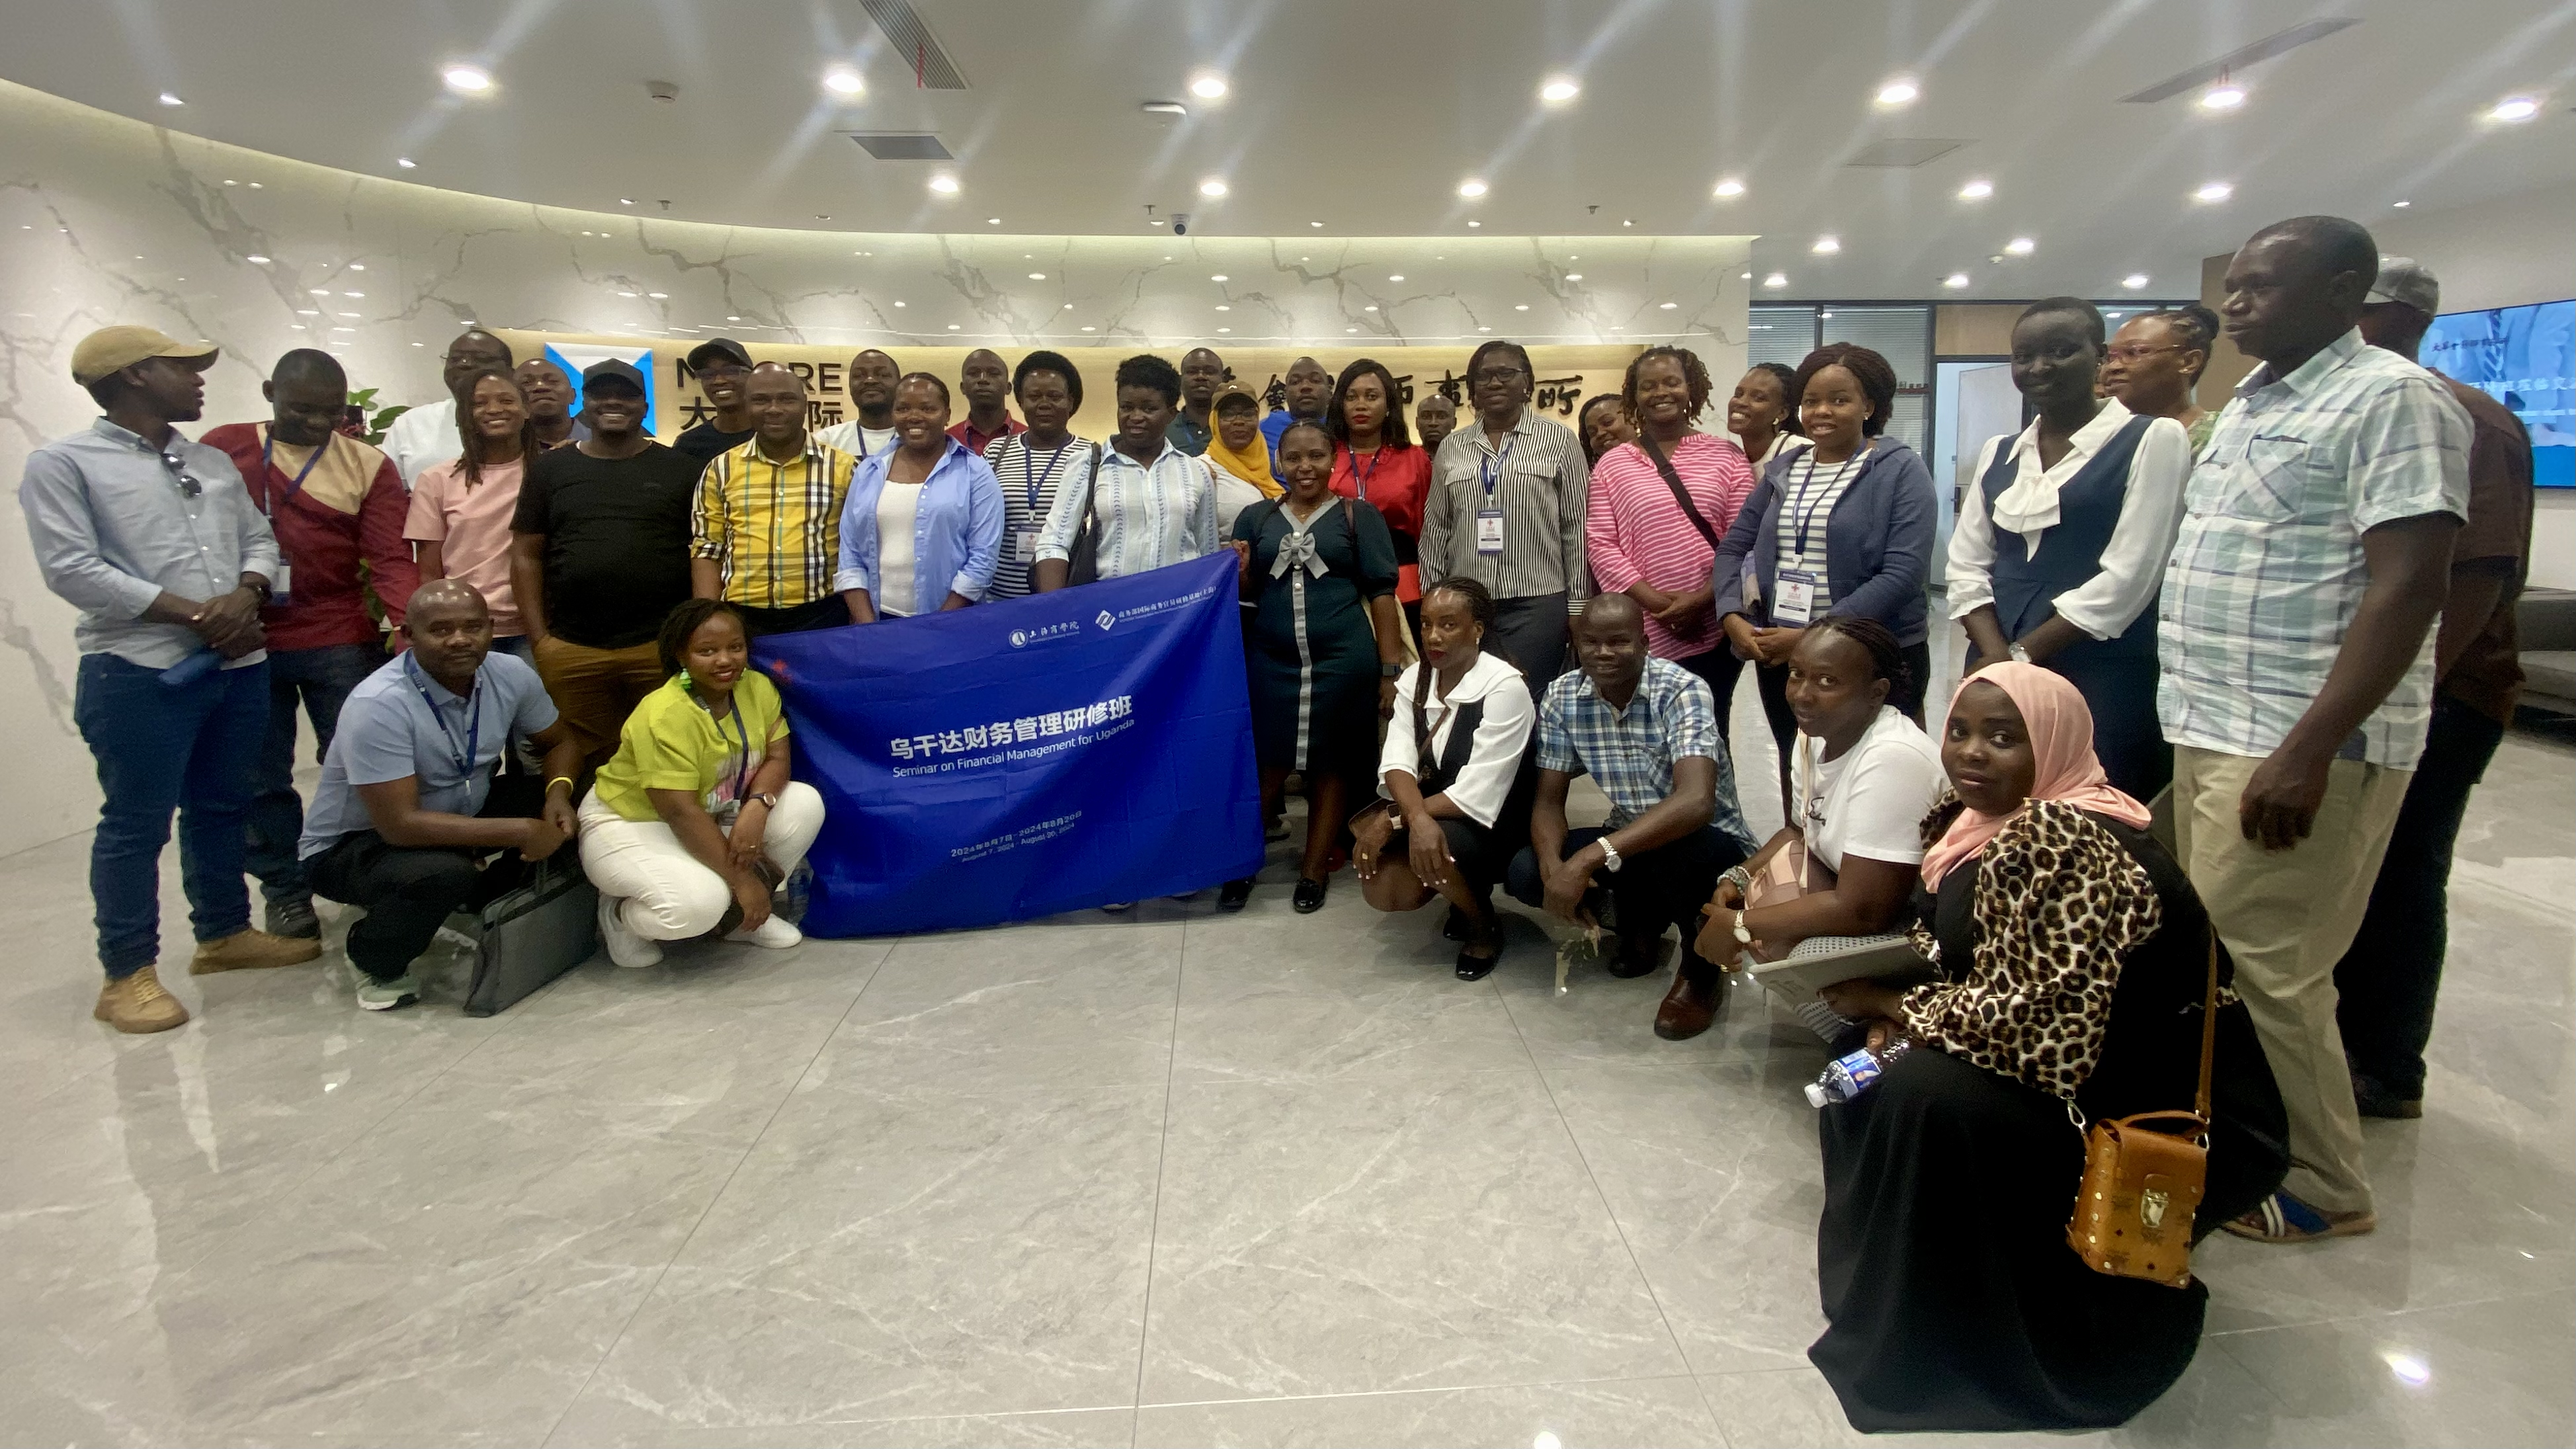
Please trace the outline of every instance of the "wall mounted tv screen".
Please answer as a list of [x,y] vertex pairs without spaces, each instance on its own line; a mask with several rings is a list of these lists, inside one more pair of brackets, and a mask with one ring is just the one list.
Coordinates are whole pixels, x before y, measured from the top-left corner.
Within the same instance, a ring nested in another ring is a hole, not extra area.
[[2576,299],[2449,314],[2436,318],[2420,350],[2423,362],[2451,377],[2483,389],[2520,417],[2534,447],[2534,482],[2539,487],[2576,488],[2576,385]]

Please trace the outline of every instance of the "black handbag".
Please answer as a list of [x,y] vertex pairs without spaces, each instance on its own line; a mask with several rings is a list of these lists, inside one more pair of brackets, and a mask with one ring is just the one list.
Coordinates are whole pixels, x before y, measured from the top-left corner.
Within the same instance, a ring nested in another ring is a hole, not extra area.
[[1720,547],[1720,536],[1700,512],[1672,464],[1650,435],[1640,431],[1635,441],[1653,464],[1692,524],[1714,550]]
[[1070,586],[1098,581],[1098,557],[1099,531],[1096,504],[1096,491],[1103,454],[1101,445],[1095,442],[1090,445],[1090,471],[1085,484],[1085,509],[1083,522],[1069,550],[1067,581]]
[[468,1016],[487,1017],[507,1009],[591,956],[596,948],[598,893],[581,872],[577,850],[569,844],[533,867],[525,881],[466,917],[468,932],[478,937],[477,959],[463,1007]]

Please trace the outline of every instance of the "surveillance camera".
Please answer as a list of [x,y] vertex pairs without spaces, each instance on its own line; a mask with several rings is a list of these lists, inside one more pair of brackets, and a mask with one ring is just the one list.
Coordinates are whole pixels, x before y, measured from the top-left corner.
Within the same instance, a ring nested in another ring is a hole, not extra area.
[[1183,235],[1187,234],[1189,223],[1189,213],[1174,213],[1171,218],[1171,225],[1174,235]]

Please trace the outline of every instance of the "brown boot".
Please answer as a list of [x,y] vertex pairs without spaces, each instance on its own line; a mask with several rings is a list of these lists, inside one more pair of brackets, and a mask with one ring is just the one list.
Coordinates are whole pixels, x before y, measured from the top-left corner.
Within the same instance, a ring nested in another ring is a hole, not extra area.
[[147,1034],[183,1026],[191,1017],[184,1007],[161,987],[154,967],[148,965],[125,977],[108,980],[103,986],[92,1015],[128,1034]]
[[200,941],[190,965],[190,974],[199,975],[242,969],[281,967],[315,960],[322,952],[318,939],[281,937],[258,929],[246,929],[216,941]]
[[1721,999],[1722,983],[1714,967],[1695,974],[1686,967],[1677,971],[1674,984],[1660,1005],[1654,1024],[1655,1034],[1662,1039],[1675,1041],[1688,1040],[1705,1032],[1713,1024]]

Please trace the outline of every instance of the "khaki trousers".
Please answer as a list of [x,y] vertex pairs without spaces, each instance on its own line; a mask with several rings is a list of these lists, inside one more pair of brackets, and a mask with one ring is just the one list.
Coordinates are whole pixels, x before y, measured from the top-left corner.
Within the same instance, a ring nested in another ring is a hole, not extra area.
[[551,634],[536,647],[534,664],[565,725],[582,746],[588,764],[595,769],[615,754],[625,719],[642,700],[666,681],[655,643],[648,643],[617,650],[594,649]]
[[2325,798],[2310,835],[2288,851],[2269,852],[2243,835],[2237,804],[2260,759],[2177,745],[2173,784],[2178,854],[2235,964],[2234,987],[2245,1001],[2286,1106],[2292,1164],[2283,1189],[2322,1211],[2345,1212],[2372,1210],[2357,1111],[2336,1013],[2335,968],[2359,929],[2412,772],[2340,759],[2332,764]]

